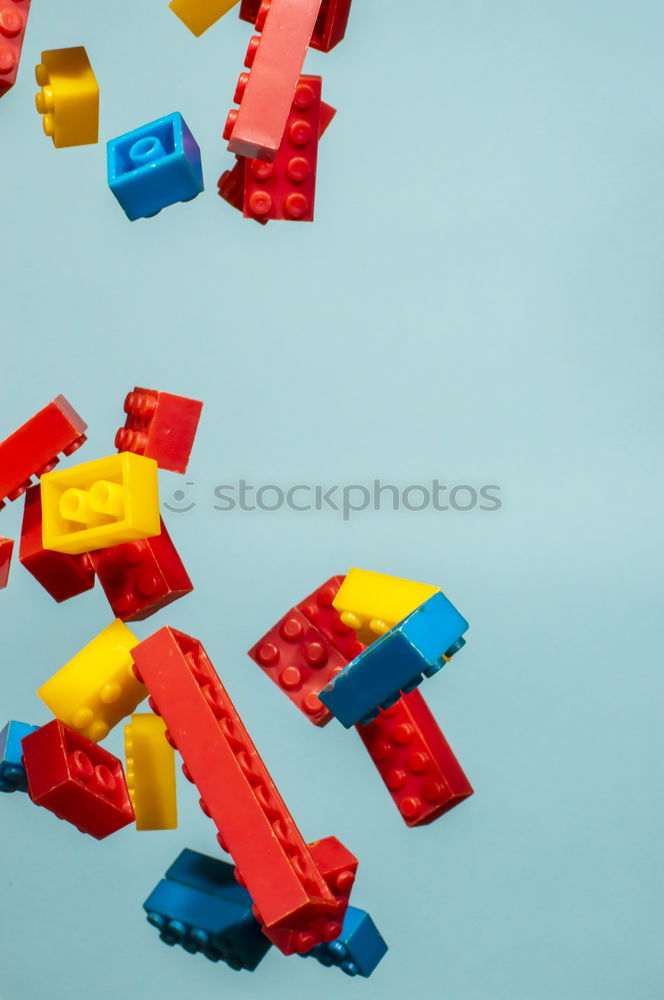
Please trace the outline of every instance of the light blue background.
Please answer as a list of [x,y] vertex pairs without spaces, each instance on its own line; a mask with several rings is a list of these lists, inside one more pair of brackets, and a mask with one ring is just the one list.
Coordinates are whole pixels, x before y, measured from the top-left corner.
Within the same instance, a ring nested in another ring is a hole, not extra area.
[[[324,95],[340,112],[321,145],[316,224],[257,226],[234,213],[216,197],[216,178],[231,161],[219,137],[251,31],[232,14],[196,41],[162,3],[34,3],[18,85],[0,102],[3,379],[0,434],[63,391],[91,424],[84,460],[110,453],[126,390],[141,383],[199,397],[207,403],[190,469],[199,507],[167,521],[195,582],[197,592],[135,631],[172,624],[202,638],[307,840],[335,833],[362,859],[353,902],[370,910],[392,950],[369,982],[272,952],[255,974],[237,973],[161,945],[140,905],[182,846],[215,853],[214,828],[198,809],[195,790],[181,783],[179,831],[137,834],[130,829],[97,844],[18,795],[2,797],[0,996],[3,1000],[118,1000],[125,997],[380,998],[439,995],[449,1000],[648,1000],[662,996],[662,693],[661,621],[663,128],[662,4],[643,0],[524,0],[402,3],[356,0],[345,43],[328,56],[311,53],[306,68],[324,74]],[[295,600],[352,564],[440,584],[471,623],[468,646],[424,691],[477,794],[429,829],[406,829],[352,732],[310,727],[246,657],[244,652]],[[56,151],[41,133],[30,75],[42,49],[85,43],[101,86],[103,140],[178,109],[201,144],[207,191],[193,203],[168,209],[153,221],[129,223],[105,186],[105,145]],[[0,604],[3,627],[0,715],[40,724],[49,718],[33,691],[110,620],[100,589],[58,607],[17,563]],[[223,514],[210,510],[209,487],[242,477],[258,482],[427,482],[501,484],[504,505],[498,513],[363,513],[345,523],[334,513]],[[21,512],[18,502],[1,513],[1,533],[18,536]],[[162,475],[163,499],[181,485],[176,476]],[[120,729],[107,744],[120,752]]]

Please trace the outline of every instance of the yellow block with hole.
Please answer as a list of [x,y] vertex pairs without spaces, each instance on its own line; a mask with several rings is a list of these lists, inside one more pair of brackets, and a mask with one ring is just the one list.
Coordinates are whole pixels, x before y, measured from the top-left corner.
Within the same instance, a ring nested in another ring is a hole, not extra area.
[[151,713],[133,714],[129,724],[125,725],[124,734],[127,785],[135,813],[137,830],[177,829],[176,771],[174,751],[165,739],[165,724],[161,718]]
[[117,619],[90,642],[38,690],[37,694],[56,717],[94,742],[104,739],[112,728],[133,712],[147,696],[147,689],[134,677],[131,651],[140,641],[122,621]]
[[41,52],[41,62],[35,68],[36,80],[41,89],[36,96],[36,108],[43,117],[43,128],[46,135],[51,137],[54,145],[59,148],[98,143],[99,88],[84,47],[83,46]]
[[239,0],[173,0],[168,6],[193,34],[198,37],[235,6]]
[[340,613],[342,621],[355,630],[361,643],[369,644],[405,618],[441,588],[358,568],[351,568],[333,601],[333,605]]
[[128,452],[122,452],[64,470],[52,471],[41,476],[41,490],[43,523],[42,530],[44,548],[71,554],[87,552],[160,534],[158,483],[158,469],[156,460]]

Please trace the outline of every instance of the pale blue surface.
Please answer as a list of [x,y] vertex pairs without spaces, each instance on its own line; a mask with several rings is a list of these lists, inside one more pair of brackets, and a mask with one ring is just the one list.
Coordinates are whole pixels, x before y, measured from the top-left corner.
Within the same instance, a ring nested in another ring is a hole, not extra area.
[[[183,847],[214,853],[214,830],[185,781],[180,790],[180,830],[161,834],[126,831],[97,844],[18,795],[2,797],[1,1000],[119,1000],[128,996],[173,1000],[443,997],[447,1000],[658,1000],[662,994],[662,658],[661,654],[662,354],[664,223],[663,6],[654,0],[571,0],[401,4],[356,0],[346,42],[331,55],[311,54],[307,67],[325,72],[324,97],[341,110],[321,145],[315,225],[245,223],[216,197],[216,176],[232,161],[219,138],[251,30],[232,16],[196,41],[161,2],[101,4],[34,0],[18,86],[0,101],[3,346],[2,433],[63,391],[92,425],[81,462],[110,452],[125,392],[137,383],[187,393],[207,401],[189,473],[198,507],[167,522],[198,589],[136,630],[139,636],[166,622],[202,638],[307,839],[336,834],[362,859],[353,904],[370,911],[391,949],[369,982],[271,953],[254,975],[238,974],[160,944],[140,905]],[[322,733],[307,723],[243,653],[284,611],[325,577],[355,565],[440,584],[470,624],[467,645],[426,688],[426,695],[477,794],[428,829],[411,831],[401,823],[354,733],[332,724]],[[110,621],[100,588],[58,607],[16,563],[0,605],[4,623],[1,719],[48,720],[35,688]],[[242,478],[258,483],[459,483],[502,485],[500,511],[356,513],[214,512],[211,487]],[[129,223],[106,186],[104,140],[179,109],[202,147],[206,192],[145,222]],[[58,150],[41,133],[30,72],[42,49],[85,43],[101,88],[100,146]],[[17,535],[21,511],[18,503],[0,513],[2,534]],[[181,485],[176,475],[162,475],[163,499]],[[107,742],[118,753],[121,730]]]

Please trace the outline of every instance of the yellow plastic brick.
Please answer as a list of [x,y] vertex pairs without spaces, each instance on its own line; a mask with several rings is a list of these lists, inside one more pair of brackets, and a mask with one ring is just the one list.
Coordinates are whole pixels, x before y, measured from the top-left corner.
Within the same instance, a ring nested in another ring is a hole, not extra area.
[[44,548],[71,554],[78,554],[160,534],[157,464],[155,460],[128,452],[124,452],[67,469],[46,473],[41,478],[41,487]]
[[35,67],[36,82],[42,89],[36,96],[36,108],[43,117],[43,128],[46,135],[51,137],[56,148],[98,143],[99,89],[84,46],[42,52],[40,64]]
[[369,644],[407,616],[441,588],[361,569],[351,567],[333,602],[334,607],[339,611],[343,622],[355,630],[361,643]]
[[198,37],[235,6],[239,0],[173,0],[168,6],[193,34]]
[[177,815],[175,758],[174,751],[165,738],[165,724],[161,718],[151,713],[133,714],[124,731],[127,785],[135,813],[137,830],[177,829]]
[[134,711],[147,695],[147,689],[134,677],[131,651],[140,641],[122,621],[118,619],[100,633],[38,690],[37,694],[57,718],[95,742],[104,739],[111,729]]

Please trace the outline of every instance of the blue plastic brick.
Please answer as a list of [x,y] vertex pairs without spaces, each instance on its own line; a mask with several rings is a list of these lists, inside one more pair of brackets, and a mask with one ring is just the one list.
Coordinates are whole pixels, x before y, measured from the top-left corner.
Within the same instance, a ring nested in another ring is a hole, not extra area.
[[301,957],[313,957],[326,966],[337,966],[348,975],[369,977],[389,949],[368,913],[352,906],[348,906],[341,934],[335,941],[319,945]]
[[192,954],[200,952],[212,961],[223,961],[235,970],[254,970],[271,946],[248,907],[166,878],[158,884],[143,905],[149,922],[159,930],[162,941],[170,945],[178,944]]
[[180,201],[188,201],[196,197],[204,188],[199,147],[181,114],[176,112],[109,141],[107,145],[108,185],[130,220],[153,216],[166,207]]
[[11,720],[0,732],[0,791],[7,792],[21,791],[27,792],[28,787],[26,774],[22,761],[21,739],[34,731],[37,727]]
[[320,700],[347,729],[357,723],[366,724],[376,717],[379,708],[387,708],[397,700],[402,692],[413,690],[425,676],[430,677],[444,665],[444,656],[452,656],[466,641],[461,637],[468,627],[468,623],[445,596],[439,591],[403,620],[370,645],[325,687],[319,694]]
[[250,910],[253,904],[249,892],[237,883],[234,874],[234,866],[219,859],[201,854],[189,849],[184,849],[166,872],[166,878],[218,896],[241,905]]

